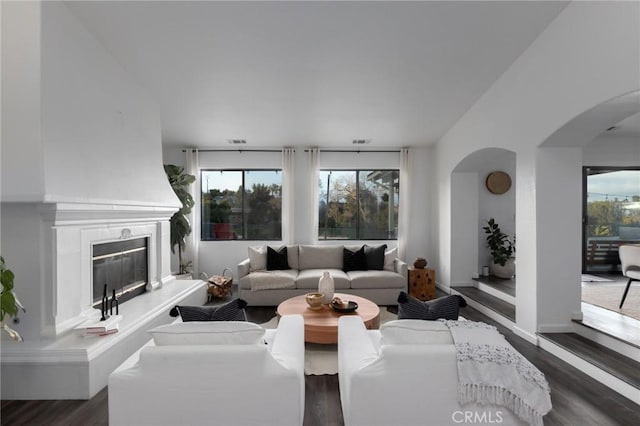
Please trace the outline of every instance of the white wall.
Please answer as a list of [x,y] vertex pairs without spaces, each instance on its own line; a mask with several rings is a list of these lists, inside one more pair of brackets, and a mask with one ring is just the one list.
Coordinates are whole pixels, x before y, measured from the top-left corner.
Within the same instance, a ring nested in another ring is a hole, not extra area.
[[[412,227],[410,239],[407,245],[407,260],[412,261],[417,257],[431,257],[430,236],[431,212],[430,195],[427,189],[432,179],[430,149],[414,149],[412,154],[414,163],[412,183],[419,195],[412,197],[410,214]],[[224,267],[230,267],[235,275],[237,264],[247,257],[247,247],[254,245],[280,245],[282,241],[199,241],[199,270],[210,275],[222,273]],[[305,151],[306,147],[295,147],[295,229],[294,240],[300,244],[308,244],[317,243],[317,236],[310,222],[309,202],[308,155]],[[280,152],[236,152],[199,152],[200,169],[233,168],[282,168]],[[334,153],[320,151],[320,169],[360,169],[399,168],[399,152],[383,153],[350,152]],[[164,161],[180,165],[184,165],[184,155],[179,148],[164,147]],[[398,241],[368,241],[364,240],[357,243],[376,245],[385,243],[390,247],[395,247]],[[335,244],[335,241],[323,241],[319,244]],[[196,208],[201,208],[198,199]]]
[[1,160],[1,185],[0,196],[2,200],[27,201],[42,200],[44,190],[44,179],[42,151],[41,147],[40,80],[41,63],[40,52],[41,37],[40,28],[41,7],[39,2],[3,2],[0,5],[2,13],[1,30],[2,87],[1,96],[2,109],[1,120],[2,155]]
[[3,149],[2,172],[3,176],[2,201],[85,202],[148,205],[178,206],[178,202],[166,179],[162,166],[159,108],[140,85],[128,76],[121,66],[79,22],[62,2],[47,2],[3,3],[2,54]]
[[478,272],[477,266],[479,253],[477,241],[479,217],[479,202],[478,173],[468,172],[457,172],[452,174],[451,179],[452,190],[451,221],[456,225],[451,228],[451,263],[452,267],[451,286],[470,286],[473,274]]
[[590,142],[582,151],[582,164],[585,166],[608,166],[623,167],[640,166],[640,138],[636,137],[617,137],[604,134]]
[[[516,310],[517,332],[533,341],[538,327],[537,306],[554,298],[559,310],[570,311],[575,302],[575,287],[580,285],[579,280],[557,288],[552,294],[536,291],[540,278],[536,275],[539,268],[572,268],[574,265],[540,264],[537,258],[537,227],[542,225],[537,215],[538,173],[545,168],[537,166],[537,161],[545,161],[544,157],[537,159],[537,147],[551,134],[574,117],[602,102],[637,90],[640,86],[640,4],[633,2],[573,2],[568,5],[549,26],[476,103],[437,144],[436,151],[439,208],[438,217],[439,260],[441,264],[437,274],[448,284],[451,280],[451,247],[447,239],[451,231],[451,171],[468,154],[477,150],[490,147],[504,148],[516,152],[516,220],[518,267]],[[550,258],[555,252],[562,259],[562,246],[551,247]],[[580,182],[571,182],[578,191]],[[615,73],[611,71],[611,64],[615,64]],[[569,246],[575,245],[575,241],[568,241]]]

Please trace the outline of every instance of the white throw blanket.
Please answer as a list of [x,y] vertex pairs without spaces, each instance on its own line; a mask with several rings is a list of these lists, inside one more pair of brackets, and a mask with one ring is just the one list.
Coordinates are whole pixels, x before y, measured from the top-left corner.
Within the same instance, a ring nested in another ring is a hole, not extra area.
[[551,411],[550,388],[543,374],[511,346],[495,327],[481,322],[441,320],[449,327],[456,347],[458,374],[458,399],[460,404],[473,403],[502,405],[508,408],[523,421],[535,426],[543,426],[542,416]]
[[291,288],[295,287],[295,283],[293,277],[285,273],[277,271],[254,271],[249,275],[252,291],[270,289],[278,289]]

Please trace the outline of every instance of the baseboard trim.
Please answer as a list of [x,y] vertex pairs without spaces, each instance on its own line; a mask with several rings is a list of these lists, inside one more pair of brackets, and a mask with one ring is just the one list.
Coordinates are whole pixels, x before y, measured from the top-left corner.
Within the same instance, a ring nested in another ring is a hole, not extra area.
[[520,327],[516,326],[515,324],[512,330],[515,334],[524,339],[530,343],[537,346],[539,345],[539,340],[538,336],[525,330]]
[[575,328],[573,324],[542,324],[538,326],[538,333],[571,333],[575,332]]

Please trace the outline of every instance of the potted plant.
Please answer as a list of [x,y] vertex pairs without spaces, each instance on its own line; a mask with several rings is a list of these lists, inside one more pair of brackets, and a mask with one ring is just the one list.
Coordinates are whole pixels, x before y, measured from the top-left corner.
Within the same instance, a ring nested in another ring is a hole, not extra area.
[[182,207],[170,218],[170,235],[171,249],[173,254],[178,247],[179,269],[179,275],[184,275],[189,273],[192,265],[191,261],[184,261],[182,254],[186,247],[186,237],[191,234],[191,227],[188,216],[191,212],[194,205],[194,200],[188,190],[188,186],[195,182],[195,176],[186,173],[182,167],[169,164],[163,166],[170,184],[176,195],[182,204]]
[[493,262],[492,269],[494,276],[500,278],[509,279],[515,275],[515,257],[513,256],[515,252],[515,236],[511,240],[508,235],[502,232],[499,226],[495,221],[493,217],[487,221],[487,226],[483,227],[486,235],[487,246],[490,250],[491,257]]
[[18,311],[22,309],[25,313],[26,311],[17,298],[13,290],[15,277],[12,271],[6,268],[4,258],[0,256],[0,280],[2,287],[2,291],[0,295],[0,312],[1,328],[14,340],[19,341],[23,341],[23,340],[19,333],[12,329],[7,323],[8,319],[17,318]]

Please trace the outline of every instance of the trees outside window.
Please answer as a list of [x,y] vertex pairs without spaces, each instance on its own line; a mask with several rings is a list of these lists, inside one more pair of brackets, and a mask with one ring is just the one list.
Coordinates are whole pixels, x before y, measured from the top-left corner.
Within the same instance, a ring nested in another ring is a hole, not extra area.
[[399,195],[399,170],[320,170],[320,177],[318,238],[322,240],[339,239],[372,240],[397,239],[397,231]]
[[282,181],[282,174],[280,170],[202,170],[202,212],[201,217],[202,231],[201,236],[203,240],[228,240],[232,239],[255,240],[280,240],[282,235],[281,207]]

